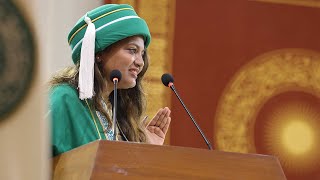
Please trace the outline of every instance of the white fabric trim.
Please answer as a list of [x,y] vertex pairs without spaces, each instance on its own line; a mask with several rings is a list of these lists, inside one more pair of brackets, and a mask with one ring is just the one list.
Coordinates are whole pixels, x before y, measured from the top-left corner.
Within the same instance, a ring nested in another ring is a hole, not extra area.
[[[129,19],[136,18],[141,18],[137,16],[125,16],[120,18],[119,18],[108,23],[96,29],[96,33],[97,32],[106,27],[117,22],[118,22]],[[72,51],[72,53],[77,49],[80,44],[81,42],[82,44],[83,39],[83,37],[74,47]]]

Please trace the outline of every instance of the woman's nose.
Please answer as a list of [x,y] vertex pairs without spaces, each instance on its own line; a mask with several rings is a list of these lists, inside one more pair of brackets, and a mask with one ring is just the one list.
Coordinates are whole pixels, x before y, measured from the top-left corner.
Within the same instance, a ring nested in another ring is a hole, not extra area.
[[137,53],[136,56],[136,58],[134,62],[135,64],[136,65],[140,67],[143,67],[144,66],[144,62],[143,57],[141,54]]

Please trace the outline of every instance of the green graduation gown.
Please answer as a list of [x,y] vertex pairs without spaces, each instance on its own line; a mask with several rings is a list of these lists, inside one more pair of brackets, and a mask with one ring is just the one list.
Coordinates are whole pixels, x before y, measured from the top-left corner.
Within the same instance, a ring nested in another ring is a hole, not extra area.
[[50,92],[49,99],[49,103],[51,122],[51,133],[53,156],[55,156],[80,146],[99,139],[106,139],[102,126],[98,118],[94,109],[89,109],[86,101],[79,99],[77,90],[73,87],[67,84],[62,84],[53,87]]

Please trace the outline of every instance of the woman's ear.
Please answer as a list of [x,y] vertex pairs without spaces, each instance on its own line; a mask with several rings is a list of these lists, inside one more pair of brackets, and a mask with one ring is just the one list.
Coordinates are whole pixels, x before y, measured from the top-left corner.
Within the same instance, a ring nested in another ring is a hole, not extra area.
[[99,53],[96,53],[95,57],[95,61],[98,63],[100,63],[102,60],[102,56],[101,52],[97,52]]

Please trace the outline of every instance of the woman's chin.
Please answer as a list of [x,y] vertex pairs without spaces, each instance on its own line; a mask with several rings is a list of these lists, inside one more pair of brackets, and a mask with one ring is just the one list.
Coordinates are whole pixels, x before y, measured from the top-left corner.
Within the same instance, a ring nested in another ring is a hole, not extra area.
[[123,82],[123,84],[120,84],[121,82],[119,84],[118,88],[121,89],[128,89],[132,88],[136,86],[136,81],[132,81],[128,82]]

